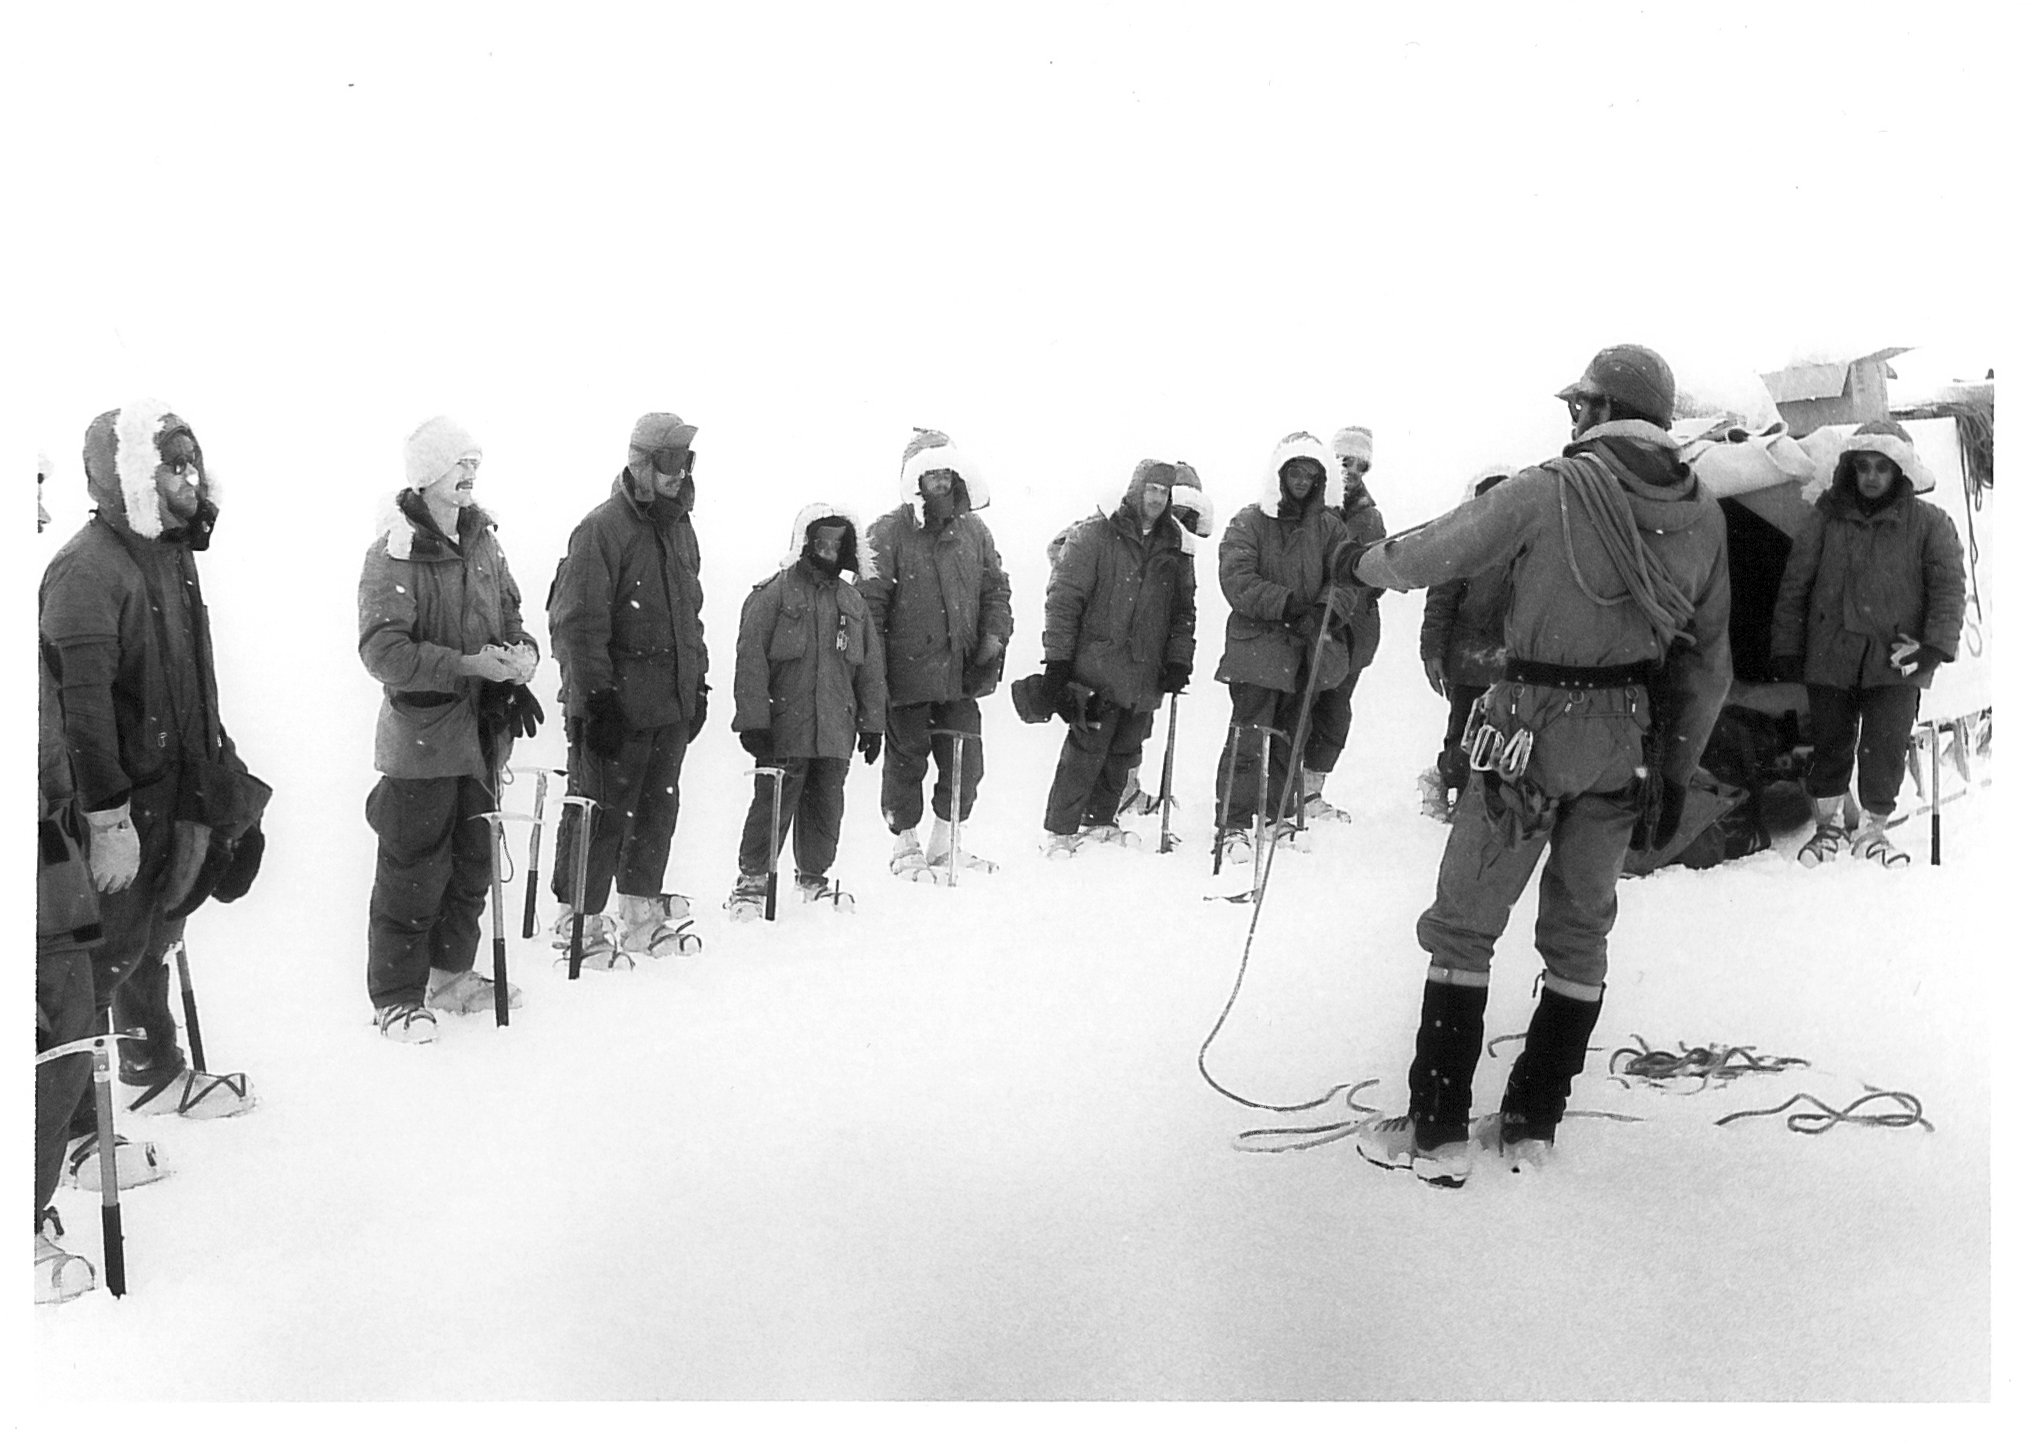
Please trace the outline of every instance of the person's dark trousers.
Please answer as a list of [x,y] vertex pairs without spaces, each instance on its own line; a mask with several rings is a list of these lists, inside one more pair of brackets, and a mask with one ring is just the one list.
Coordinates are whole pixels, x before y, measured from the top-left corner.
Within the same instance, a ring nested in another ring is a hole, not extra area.
[[1807,687],[1810,709],[1808,733],[1813,752],[1806,783],[1812,798],[1838,797],[1848,791],[1855,759],[1857,765],[1859,802],[1867,812],[1885,815],[1894,811],[1919,705],[1920,688],[1901,686],[1848,689],[1811,684]]
[[1100,727],[1069,727],[1047,801],[1044,824],[1047,831],[1062,835],[1075,833],[1083,825],[1098,826],[1114,823],[1124,794],[1126,780],[1152,730],[1153,713],[1100,703]]
[[[39,1227],[42,1213],[53,1197],[81,1101],[89,1096],[92,1068],[90,1054],[73,1054],[35,1067],[35,1216]],[[37,1053],[93,1035],[96,1015],[91,955],[83,946],[43,947],[39,942],[36,959]]]
[[[972,812],[984,767],[980,738],[981,727],[980,708],[975,698],[897,705],[888,708],[881,794],[882,813],[893,834],[918,825],[924,811],[923,780],[930,765],[937,769],[932,804],[935,817],[954,822],[958,790],[959,820],[966,822]],[[932,736],[935,728],[956,729],[973,735],[974,739],[963,743],[961,777],[953,777],[953,738]]]
[[1462,735],[1475,702],[1488,689],[1482,686],[1447,683],[1449,711],[1443,746],[1436,759],[1436,769],[1444,787],[1460,791],[1467,787],[1470,772],[1468,756],[1461,744]]
[[121,1041],[119,1047],[121,1081],[145,1086],[176,1078],[186,1066],[170,1001],[169,968],[164,960],[166,950],[183,937],[184,920],[167,918],[175,830],[173,812],[179,782],[175,773],[130,793],[130,816],[138,835],[140,858],[137,876],[126,888],[100,894],[101,938],[92,948],[96,1012],[110,1012],[115,1031],[140,1031],[142,1039]]
[[1347,743],[1353,720],[1353,694],[1363,669],[1354,669],[1342,682],[1318,693],[1312,708],[1303,754],[1303,765],[1306,770],[1326,774],[1334,770]]
[[[575,739],[568,755],[568,791],[596,802],[588,850],[584,912],[599,913],[606,907],[611,885],[622,894],[655,898],[661,894],[679,807],[679,778],[688,743],[686,723],[630,732],[617,758],[599,759]],[[561,809],[552,877],[552,894],[562,905],[573,903],[580,808]]]
[[472,969],[480,939],[480,920],[494,875],[492,827],[484,814],[496,805],[485,782],[469,776],[421,779],[382,777],[368,797],[366,813],[378,839],[376,873],[371,896],[367,980],[370,997],[377,1009],[397,1003],[424,1003],[431,968],[455,973]]
[[783,844],[785,833],[792,833],[795,866],[799,877],[823,878],[836,858],[844,809],[845,782],[849,771],[849,759],[832,757],[773,758],[768,765],[784,768],[782,797],[779,801],[779,833],[773,842],[771,835],[774,783],[768,775],[754,777],[754,793],[741,838],[738,865],[744,876],[765,874]]
[[1293,798],[1288,798],[1283,809],[1275,804],[1285,779],[1291,753],[1289,741],[1301,710],[1301,695],[1237,681],[1229,684],[1232,700],[1232,726],[1245,729],[1232,740],[1226,740],[1216,776],[1218,810],[1222,804],[1223,777],[1227,774],[1232,780],[1228,810],[1220,824],[1227,829],[1250,829],[1257,814],[1260,750],[1259,734],[1249,729],[1262,724],[1279,730],[1272,740],[1268,796],[1275,800],[1268,821],[1293,814]]

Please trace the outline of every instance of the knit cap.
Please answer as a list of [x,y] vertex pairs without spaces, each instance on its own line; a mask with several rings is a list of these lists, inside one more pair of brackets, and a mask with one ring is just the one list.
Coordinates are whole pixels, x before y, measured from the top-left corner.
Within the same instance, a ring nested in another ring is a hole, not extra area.
[[414,430],[405,442],[406,480],[411,487],[424,488],[445,475],[464,457],[481,457],[481,448],[471,433],[450,417],[441,415],[425,421]]
[[1373,458],[1373,436],[1369,428],[1355,425],[1342,428],[1333,435],[1333,452],[1338,457],[1348,457],[1370,463]]

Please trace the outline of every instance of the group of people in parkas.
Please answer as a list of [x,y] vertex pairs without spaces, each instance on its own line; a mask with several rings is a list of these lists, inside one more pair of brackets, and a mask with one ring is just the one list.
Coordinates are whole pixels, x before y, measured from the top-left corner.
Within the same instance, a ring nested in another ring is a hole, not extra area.
[[[1672,371],[1644,346],[1607,348],[1565,392],[1575,438],[1562,456],[1516,473],[1487,468],[1448,514],[1391,539],[1365,484],[1373,453],[1368,429],[1284,436],[1218,545],[1231,721],[1215,779],[1219,851],[1238,857],[1306,818],[1348,819],[1321,795],[1349,732],[1352,689],[1377,649],[1381,591],[1429,589],[1420,653],[1431,684],[1452,703],[1438,775],[1451,828],[1432,903],[1416,929],[1429,966],[1404,1109],[1357,1130],[1366,1159],[1458,1187],[1481,1151],[1523,1168],[1545,1162],[1601,1007],[1616,884],[1627,847],[1666,839],[1729,683],[1729,589],[1721,511],[1677,456]],[[159,402],[140,402],[94,419],[84,451],[95,516],[51,561],[42,585],[36,1189],[38,1298],[65,1298],[90,1286],[89,1265],[57,1244],[49,1201],[59,1174],[90,1175],[92,1112],[80,1039],[117,1023],[128,1112],[220,1118],[254,1105],[244,1074],[210,1073],[184,1056],[168,1001],[168,967],[193,907],[244,895],[260,867],[266,786],[246,767],[222,724],[195,558],[219,515],[194,432]],[[776,859],[790,836],[799,897],[841,907],[849,898],[832,881],[850,761],[882,762],[881,803],[899,876],[933,880],[996,867],[959,843],[983,773],[981,699],[998,689],[1013,625],[1010,586],[988,526],[983,475],[943,432],[918,430],[903,453],[897,506],[868,527],[832,501],[800,510],[783,564],[742,603],[732,726],[757,765],[728,912],[741,921],[773,906]],[[386,504],[360,574],[359,656],[383,687],[367,816],[377,837],[366,981],[383,1037],[431,1042],[439,1017],[497,1006],[474,962],[496,858],[499,787],[514,739],[535,735],[546,714],[529,687],[541,655],[490,515],[475,503],[480,445],[450,417],[433,417],[405,441],[406,486]],[[638,419],[608,496],[575,527],[545,598],[569,754],[552,879],[558,944],[595,968],[697,949],[687,900],[663,890],[684,757],[710,710],[690,423],[655,412]],[[1886,833],[1920,690],[1957,652],[1964,602],[1962,551],[1950,520],[1913,494],[1920,463],[1900,426],[1859,427],[1790,557],[1772,627],[1777,672],[1807,683],[1817,827],[1800,860],[1817,865],[1844,850],[1892,867],[1908,860]],[[1121,814],[1157,805],[1137,778],[1157,710],[1193,676],[1196,542],[1214,534],[1214,513],[1191,465],[1147,459],[1134,466],[1119,503],[1067,528],[1051,544],[1041,672],[1012,688],[1021,714],[1069,727],[1044,808],[1047,857],[1126,840]],[[1494,943],[1545,852],[1535,937],[1544,961],[1538,1005],[1497,1114],[1472,1128],[1469,1106]],[[118,1140],[122,1181],[163,1176],[156,1149]],[[1850,835],[1841,815],[1855,761],[1866,820]]]

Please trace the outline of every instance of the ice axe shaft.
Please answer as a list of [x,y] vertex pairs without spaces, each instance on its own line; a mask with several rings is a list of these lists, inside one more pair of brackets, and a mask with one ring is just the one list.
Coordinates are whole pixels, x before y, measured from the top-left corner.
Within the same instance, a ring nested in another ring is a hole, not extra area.
[[949,846],[947,862],[947,885],[951,888],[957,885],[958,858],[961,850],[960,846],[964,791],[963,770],[966,741],[979,739],[979,735],[958,729],[933,728],[930,734],[935,737],[944,736],[951,739],[951,776],[952,780],[950,810],[953,815],[949,820]]
[[126,1292],[124,1245],[119,1202],[112,1086],[112,1044],[115,1038],[140,1038],[145,1035],[137,1030],[77,1039],[35,1055],[37,1066],[65,1056],[90,1051],[93,1059],[93,1082],[100,1175],[104,1270],[109,1293],[118,1298]]
[[1219,876],[1223,859],[1223,844],[1233,798],[1235,771],[1241,745],[1242,725],[1233,721],[1230,727],[1229,746],[1225,751],[1221,793],[1212,854],[1212,876]]
[[1159,852],[1163,854],[1171,851],[1174,840],[1170,830],[1175,746],[1177,731],[1177,715],[1178,693],[1169,695],[1169,719],[1161,772],[1161,811]]
[[580,975],[584,941],[584,910],[592,818],[597,804],[590,798],[567,795],[560,805],[566,809],[578,807],[580,811],[575,833],[572,925],[568,953],[568,980],[577,980]]
[[526,883],[525,900],[521,936],[526,940],[535,935],[539,879],[540,850],[544,807],[549,773],[539,769],[536,779]]
[[768,776],[772,781],[771,846],[767,861],[765,905],[765,921],[775,921],[778,889],[778,860],[782,845],[781,822],[782,793],[786,770],[781,766],[764,764],[750,769],[750,775],[760,777]]
[[176,966],[192,1066],[199,1073],[207,1071],[197,1008],[185,942],[181,938],[173,945],[176,952]]
[[483,815],[489,820],[491,836],[491,869],[490,902],[494,976],[493,987],[496,1023],[499,1028],[509,1026],[509,983],[507,965],[501,862],[506,850],[503,829],[504,813],[493,811]]

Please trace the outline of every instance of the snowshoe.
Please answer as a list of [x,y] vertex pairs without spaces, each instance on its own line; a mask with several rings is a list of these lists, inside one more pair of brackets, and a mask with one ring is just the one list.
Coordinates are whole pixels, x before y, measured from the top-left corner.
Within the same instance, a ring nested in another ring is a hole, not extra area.
[[[616,947],[616,925],[614,919],[603,913],[584,914],[582,924],[581,969],[612,970],[634,966],[634,961]],[[556,962],[569,965],[573,914],[568,907],[562,911],[553,929],[553,946],[558,955]]]
[[1471,1148],[1468,1142],[1447,1143],[1430,1150],[1416,1146],[1412,1118],[1403,1115],[1392,1117],[1377,1116],[1358,1126],[1353,1134],[1361,1157],[1376,1166],[1390,1170],[1410,1170],[1417,1178],[1433,1187],[1453,1189],[1462,1187],[1471,1172]]
[[[130,1140],[116,1133],[114,1151],[117,1187],[123,1191],[163,1179],[173,1171],[162,1162],[155,1143]],[[94,1132],[80,1137],[67,1154],[62,1170],[62,1181],[70,1186],[93,1192],[101,1192],[102,1182],[98,1135]]]
[[44,1210],[36,1232],[34,1256],[35,1304],[62,1304],[80,1296],[96,1287],[96,1275],[92,1264],[82,1256],[71,1254],[59,1245],[64,1230],[54,1208]]
[[[492,1013],[495,1008],[494,980],[470,968],[456,973],[447,973],[435,968],[431,972],[427,988],[426,1005],[431,1011],[462,1015]],[[522,991],[511,983],[508,1007],[512,1010],[522,1007]]]
[[856,904],[853,895],[846,892],[836,883],[830,883],[825,876],[799,875],[796,880],[796,888],[803,902],[810,904],[829,903],[834,911],[852,913]]
[[394,1003],[378,1009],[374,1021],[382,1036],[397,1042],[412,1044],[427,1044],[435,1041],[437,1034],[437,1022],[435,1014],[427,1007],[414,1003]]
[[163,1081],[145,1084],[130,1079],[123,1069],[121,1082],[133,1095],[125,1104],[127,1112],[148,1115],[173,1114],[190,1119],[210,1119],[237,1116],[254,1108],[258,1100],[250,1095],[245,1073],[218,1074],[202,1072],[187,1067]]

